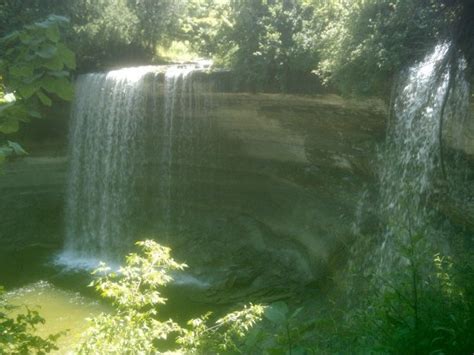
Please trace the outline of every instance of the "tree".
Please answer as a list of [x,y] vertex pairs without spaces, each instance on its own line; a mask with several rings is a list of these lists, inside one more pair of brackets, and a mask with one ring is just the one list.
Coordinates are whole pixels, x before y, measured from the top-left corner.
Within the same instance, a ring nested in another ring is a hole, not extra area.
[[422,57],[439,41],[453,39],[452,31],[463,8],[456,0],[452,6],[448,6],[449,1],[428,0],[424,1],[392,0],[347,1],[337,0],[328,2],[313,1],[317,7],[317,13],[327,20],[317,34],[318,50],[321,59],[318,65],[318,73],[326,82],[335,84],[344,94],[374,94],[386,97],[390,90],[393,77],[403,68]]
[[137,27],[138,33],[138,38],[140,38],[148,52],[154,54],[155,48],[159,42],[164,40],[175,32],[178,28],[179,18],[185,3],[181,0],[128,0],[128,5],[136,15],[138,19]]
[[[230,67],[235,73],[236,84],[240,89],[282,91],[289,91],[293,79],[301,73],[309,74],[316,64],[309,25],[313,15],[312,6],[302,1],[285,1],[281,2],[248,0],[249,1],[207,1],[203,4],[191,2],[188,8],[190,20],[185,23],[185,31],[192,40],[200,53],[213,56],[218,64]],[[198,14],[196,19],[192,14]]]

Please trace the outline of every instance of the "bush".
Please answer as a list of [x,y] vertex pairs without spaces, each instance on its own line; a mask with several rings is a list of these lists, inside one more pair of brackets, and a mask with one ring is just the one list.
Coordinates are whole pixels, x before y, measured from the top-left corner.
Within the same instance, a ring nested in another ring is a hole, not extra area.
[[239,342],[262,316],[265,307],[258,305],[245,306],[242,310],[230,313],[210,324],[211,313],[189,321],[188,328],[182,327],[171,319],[164,321],[159,320],[157,307],[166,303],[160,289],[173,280],[169,272],[183,270],[187,265],[178,263],[170,257],[170,249],[149,240],[136,243],[141,248],[142,254],[131,253],[126,258],[126,264],[114,273],[105,264],[95,271],[100,276],[91,284],[105,298],[111,300],[115,310],[110,314],[102,314],[91,320],[92,324],[79,347],[80,354],[132,353],[161,353],[164,339],[175,344],[173,351],[180,353],[220,353],[239,349]]
[[[416,354],[441,353],[456,354],[469,353],[474,347],[473,331],[474,327],[474,300],[472,291],[474,286],[474,273],[472,258],[459,255],[455,260],[452,256],[443,256],[425,234],[408,234],[407,238],[399,240],[391,246],[390,259],[398,260],[383,268],[377,261],[372,261],[371,273],[367,273],[367,264],[360,268],[355,267],[349,270],[348,275],[352,275],[344,286],[349,289],[342,314],[336,318],[337,322],[326,322],[326,327],[321,329],[322,335],[332,339],[330,343],[325,343],[324,348],[333,351],[351,351],[365,353],[393,353]],[[366,259],[368,255],[351,255],[357,260]],[[319,338],[318,345],[324,344],[324,340]],[[382,258],[383,263],[387,263],[390,258]],[[329,317],[317,321],[323,324]],[[332,317],[338,312],[332,308]]]

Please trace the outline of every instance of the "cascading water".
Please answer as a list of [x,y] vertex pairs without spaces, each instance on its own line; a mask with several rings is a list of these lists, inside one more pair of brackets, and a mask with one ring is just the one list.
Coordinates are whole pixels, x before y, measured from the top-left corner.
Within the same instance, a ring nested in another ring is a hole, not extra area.
[[453,56],[454,49],[450,43],[444,43],[436,46],[433,51],[422,61],[414,65],[402,74],[396,90],[392,116],[389,124],[386,144],[381,155],[380,181],[381,185],[381,210],[389,227],[386,233],[384,245],[388,250],[391,242],[395,239],[425,230],[429,223],[431,215],[435,209],[430,204],[435,188],[439,181],[446,183],[446,165],[443,150],[444,130],[449,129],[459,132],[467,115],[469,99],[469,88],[464,76],[465,62],[462,56]]
[[114,261],[118,255],[128,248],[143,230],[144,225],[150,226],[159,220],[169,223],[176,209],[174,200],[182,198],[172,184],[177,175],[187,175],[182,160],[192,161],[198,134],[197,123],[192,120],[196,110],[197,94],[192,81],[192,75],[196,66],[174,66],[166,68],[163,79],[162,67],[143,67],[122,69],[103,74],[88,74],[80,77],[77,84],[70,138],[70,168],[66,212],[66,240],[64,250],[58,262],[80,266],[94,266],[98,260]]
[[[192,135],[193,96],[192,69],[175,67],[169,70],[165,73],[164,89],[165,93],[164,114],[164,125],[165,139],[163,140],[162,161],[167,165],[163,169],[161,184],[163,189],[162,196],[164,211],[164,216],[168,225],[171,224],[173,209],[173,201],[176,197],[173,193],[173,176],[176,172],[178,164],[183,163],[179,161],[182,151],[181,147],[186,145],[184,141]],[[178,156],[172,156],[175,149]],[[180,122],[176,122],[177,117],[181,118]],[[188,154],[193,151],[187,150]]]
[[66,239],[65,250],[68,258],[85,261],[92,257],[108,260],[113,257],[114,250],[113,246],[121,243],[129,231],[127,221],[130,217],[135,192],[134,188],[140,164],[143,160],[144,153],[140,141],[142,134],[145,104],[144,77],[151,72],[151,68],[132,68],[114,71],[104,74],[90,74],[80,77],[77,84],[76,98],[73,110],[73,125],[71,129],[71,142],[69,183],[66,212]]

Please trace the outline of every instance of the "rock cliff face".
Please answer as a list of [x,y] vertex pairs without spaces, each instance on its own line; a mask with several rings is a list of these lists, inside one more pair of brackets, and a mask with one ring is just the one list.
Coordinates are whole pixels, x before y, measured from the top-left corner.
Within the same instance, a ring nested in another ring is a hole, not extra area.
[[[177,217],[171,230],[160,227],[160,216],[149,214],[138,219],[137,239],[153,236],[174,248],[178,257],[187,261],[202,286],[212,284],[219,288],[247,285],[257,289],[264,286],[284,284],[288,281],[309,281],[325,275],[332,257],[349,238],[358,200],[366,185],[374,181],[371,163],[375,158],[375,147],[384,137],[385,110],[379,101],[348,101],[336,96],[308,96],[298,95],[217,93],[212,95],[210,107],[197,120],[205,118],[208,126],[201,148],[206,145],[205,152],[195,153],[208,158],[180,162],[187,168],[179,169],[173,177],[173,188],[180,192],[174,207]],[[2,212],[0,242],[1,247],[21,248],[33,244],[51,245],[54,250],[61,246],[64,232],[63,219],[67,165],[67,158],[27,158],[5,165],[5,172],[0,178]],[[143,175],[143,179],[157,184],[161,181],[157,176]]]
[[[374,183],[373,163],[377,144],[384,140],[385,111],[379,101],[351,102],[336,96],[309,97],[274,94],[215,94],[212,98],[212,107],[206,114],[210,119],[208,138],[214,136],[207,154],[211,158],[186,176],[187,182],[178,176],[173,178],[181,188],[189,183],[191,187],[185,195],[188,208],[191,212],[183,225],[188,224],[192,233],[181,232],[171,238],[176,250],[184,251],[182,255],[199,276],[218,273],[217,279],[225,280],[225,287],[245,284],[257,288],[264,285],[280,286],[283,280],[301,282],[325,276],[333,257],[350,237],[358,202],[367,185]],[[194,245],[193,253],[189,253],[188,245]]]
[[61,246],[63,234],[63,213],[65,193],[66,173],[66,158],[44,158],[26,158],[3,164],[0,173],[0,277],[4,286],[18,285],[35,279],[36,276],[47,268],[47,262],[52,253]]
[[[164,185],[159,171],[164,168],[148,162],[139,178],[144,191],[137,189],[146,212],[135,217],[137,239],[153,237],[173,248],[178,259],[188,261],[192,275],[178,281],[207,289],[207,295],[218,297],[218,290],[269,289],[285,288],[291,284],[299,284],[324,277],[339,259],[339,252],[352,235],[352,228],[363,192],[376,188],[376,148],[384,139],[386,107],[377,100],[351,101],[333,95],[315,96],[271,94],[215,93],[206,98],[207,106],[193,115],[193,129],[182,131],[176,139],[175,159],[177,167],[170,176],[172,201],[167,202],[174,216],[172,229],[165,225],[163,205],[158,202],[163,196],[147,195],[150,185]],[[22,250],[40,246],[46,256],[61,249],[64,236],[64,214],[68,158],[35,157],[19,159],[4,165],[0,180],[1,229],[0,234],[1,263],[21,270],[25,263]],[[455,223],[474,230],[472,210],[464,192],[444,199],[440,210]],[[472,118],[463,131],[464,140],[454,139],[451,130],[447,127],[446,142],[449,147],[463,151],[467,161],[474,156]],[[165,136],[152,136],[143,144],[154,145]],[[199,137],[193,141],[185,136],[198,133]]]
[[454,164],[454,169],[447,175],[448,180],[454,180],[452,175],[456,174],[461,176],[462,184],[450,184],[449,190],[444,186],[440,186],[440,192],[436,197],[436,202],[439,207],[441,213],[449,219],[455,226],[459,227],[467,233],[472,235],[474,231],[474,105],[471,101],[470,110],[470,116],[464,118],[464,122],[455,124],[448,124],[444,133],[445,150],[447,151],[447,156],[448,164]]

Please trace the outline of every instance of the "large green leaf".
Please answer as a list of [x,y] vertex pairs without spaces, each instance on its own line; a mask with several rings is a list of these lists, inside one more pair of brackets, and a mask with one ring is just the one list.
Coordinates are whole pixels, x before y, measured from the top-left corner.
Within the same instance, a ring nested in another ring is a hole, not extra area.
[[273,323],[282,324],[286,323],[287,319],[288,311],[288,307],[285,302],[276,302],[272,304],[265,310],[264,316]]
[[0,124],[0,132],[6,134],[10,134],[18,131],[19,127],[19,122],[18,120],[11,117],[6,117]]
[[23,98],[27,99],[34,95],[36,91],[40,88],[41,83],[37,81],[30,83],[25,83],[19,84],[18,91]]
[[42,58],[47,59],[53,58],[56,54],[58,50],[57,49],[55,46],[48,44],[49,45],[42,46],[39,50],[35,52],[35,54]]
[[41,86],[47,91],[55,94],[59,97],[65,100],[71,100],[73,97],[73,86],[66,77],[58,78],[48,77],[41,82]]
[[9,141],[7,141],[7,143],[8,147],[12,150],[14,154],[19,155],[25,155],[29,154],[21,147],[21,145],[15,142]]
[[43,105],[50,107],[52,104],[52,100],[40,90],[36,92],[36,94],[40,100]]
[[10,68],[10,74],[14,76],[21,77],[25,77],[32,76],[33,74],[34,67],[29,63],[21,63],[19,64],[14,66]]
[[56,55],[50,59],[44,62],[43,66],[48,69],[55,71],[59,71],[63,70],[64,66],[64,61],[62,57],[58,54]]
[[63,44],[58,44],[58,55],[62,60],[66,66],[70,69],[74,70],[76,67],[76,60],[74,52],[73,52]]
[[60,32],[57,26],[50,26],[46,31],[46,35],[49,40],[55,43],[59,41],[60,39]]
[[22,32],[21,32],[19,36],[20,40],[22,43],[27,45],[31,43],[32,41],[32,37],[28,32],[24,31]]
[[45,73],[44,72],[40,72],[36,74],[35,75],[29,76],[23,79],[22,82],[26,84],[30,84],[36,81],[41,78],[42,78]]
[[20,32],[18,31],[13,31],[0,39],[0,44],[7,44],[12,41],[16,40],[20,35]]
[[41,118],[42,116],[40,112],[35,109],[29,109],[28,111],[28,115],[34,118]]
[[13,102],[9,102],[11,103],[0,103],[0,116],[5,114],[6,110],[11,107],[16,103]]

